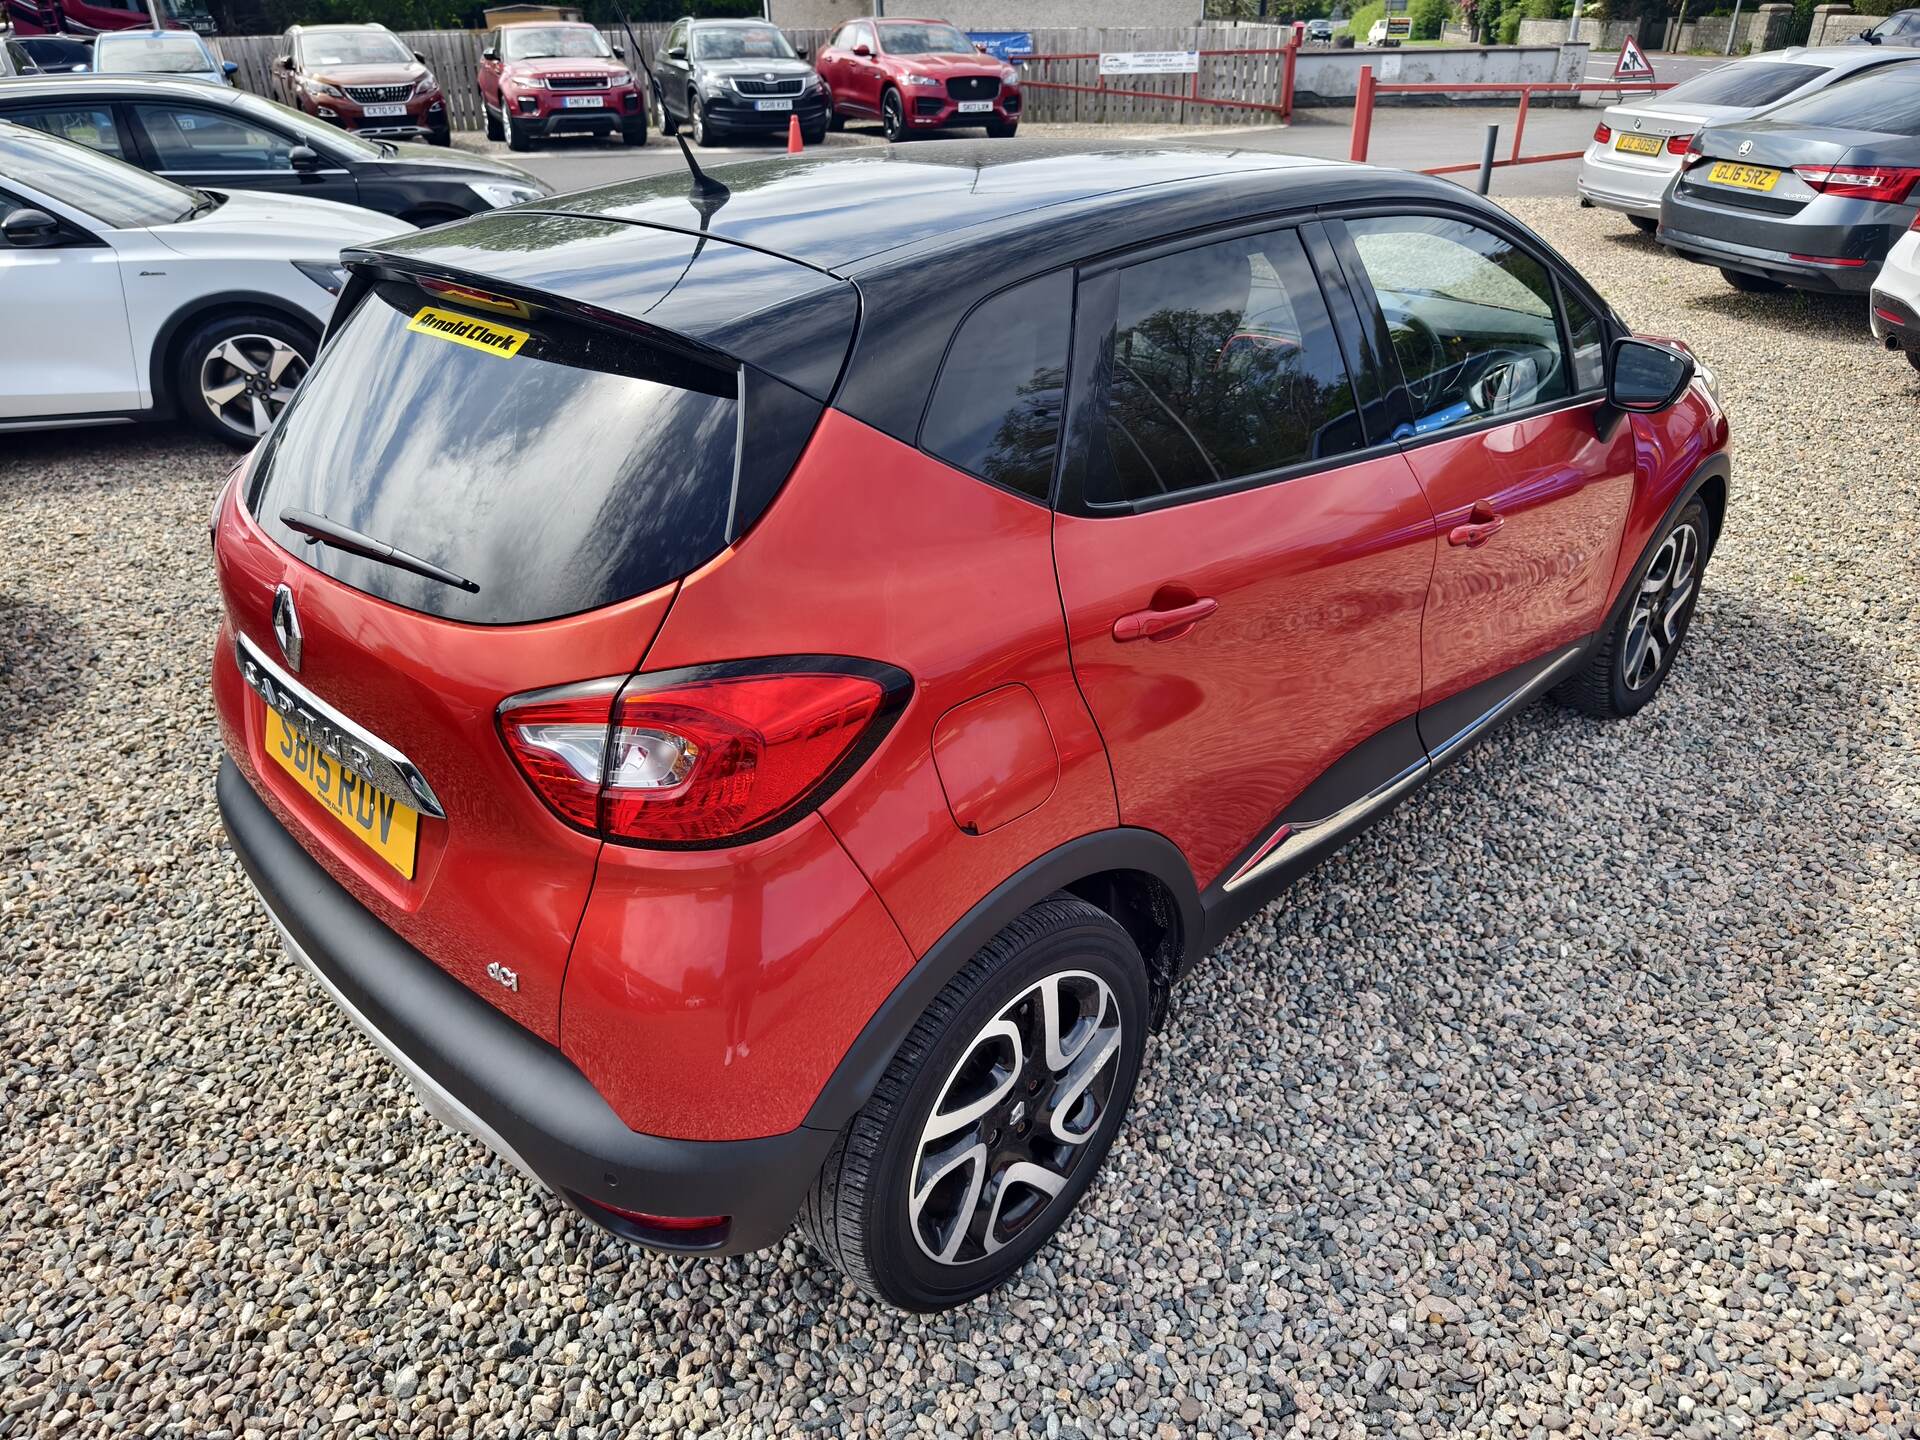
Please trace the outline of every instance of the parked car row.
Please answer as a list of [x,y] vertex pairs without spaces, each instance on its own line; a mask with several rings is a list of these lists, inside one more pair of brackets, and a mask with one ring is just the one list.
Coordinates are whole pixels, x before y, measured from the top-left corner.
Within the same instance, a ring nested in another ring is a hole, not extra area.
[[1753,293],[1789,288],[1870,296],[1872,334],[1920,368],[1920,329],[1916,329],[1913,256],[1920,219],[1920,50],[1890,42],[1781,51],[1725,65],[1662,94],[1607,109],[1584,156],[1577,185],[1585,201],[1620,211],[1683,259],[1716,267],[1732,287]]

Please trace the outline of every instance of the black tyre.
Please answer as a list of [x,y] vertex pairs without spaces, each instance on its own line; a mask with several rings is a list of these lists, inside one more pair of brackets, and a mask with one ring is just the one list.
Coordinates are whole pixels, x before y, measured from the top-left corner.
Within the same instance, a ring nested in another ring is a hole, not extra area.
[[1017,134],[1018,126],[1018,121],[1003,121],[996,117],[988,120],[985,127],[988,136],[995,139],[1012,138]]
[[1920,370],[1920,349],[1907,349],[1905,353],[1907,360],[1916,370]]
[[1670,671],[1690,627],[1713,539],[1705,505],[1697,498],[1689,502],[1653,543],[1648,557],[1629,582],[1630,597],[1618,621],[1589,658],[1584,670],[1552,691],[1557,700],[1585,713],[1606,718],[1624,718],[1635,714],[1650,701]]
[[429,136],[429,144],[440,147],[451,147],[450,129],[431,132]]
[[1063,893],[1034,906],[986,945],[939,994],[903,1043],[873,1095],[836,1142],[800,1214],[801,1227],[815,1248],[867,1293],[908,1310],[933,1311],[966,1302],[1007,1280],[1056,1232],[1093,1179],[1132,1100],[1150,1012],[1145,965],[1130,936],[1106,913]]
[[903,102],[898,90],[889,89],[883,92],[881,103],[881,118],[884,137],[891,143],[898,143],[907,138],[907,125]]
[[1746,293],[1776,293],[1786,288],[1782,283],[1765,277],[1752,275],[1723,267],[1720,272],[1728,284],[1738,291]]
[[644,114],[629,118],[623,122],[620,133],[620,137],[625,145],[639,147],[646,144],[648,134],[646,118]]
[[483,98],[480,106],[483,112],[485,136],[488,141],[499,142],[505,139],[500,116],[487,106]]
[[694,144],[702,148],[709,148],[722,144],[725,137],[722,131],[708,120],[703,101],[696,95],[690,99],[689,118],[689,132]]
[[506,142],[511,150],[517,152],[528,152],[534,149],[534,139],[525,126],[517,124],[512,111],[503,107],[502,120]]
[[650,103],[654,118],[654,125],[660,135],[670,138],[677,134],[678,123],[665,106],[661,93],[656,88],[650,90]]
[[228,313],[199,326],[186,335],[174,353],[172,371],[173,393],[182,416],[204,431],[242,448],[255,444],[279,416],[318,351],[317,336],[271,314]]
[[1639,231],[1650,234],[1657,232],[1658,226],[1658,221],[1651,217],[1634,215],[1628,217],[1629,221]]
[[812,128],[803,127],[802,132],[803,144],[809,148],[821,145],[825,143],[828,127],[824,123]]
[[844,116],[836,110],[830,91],[827,102],[827,125],[828,129],[836,132],[844,130],[846,121]]

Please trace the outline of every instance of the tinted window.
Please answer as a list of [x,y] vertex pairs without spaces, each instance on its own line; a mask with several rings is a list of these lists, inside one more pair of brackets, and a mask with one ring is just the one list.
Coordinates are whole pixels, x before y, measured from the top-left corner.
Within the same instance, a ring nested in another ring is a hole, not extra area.
[[1818,93],[1784,106],[1767,118],[1785,123],[1861,130],[1907,136],[1920,136],[1920,63],[1901,63],[1838,83]]
[[1348,221],[1352,238],[1384,313],[1415,415],[1410,433],[1425,434],[1564,397],[1569,391],[1549,276],[1540,263],[1498,235],[1461,221],[1431,215]]
[[194,107],[140,103],[133,109],[157,156],[158,168],[163,171],[237,171],[290,169],[291,141],[278,133],[250,124],[228,111],[216,111]]
[[1010,289],[978,306],[963,323],[942,366],[921,435],[923,448],[963,470],[1045,501],[1050,492],[1064,388],[1071,317],[1071,276],[1063,271]]
[[1087,498],[1096,504],[1136,500],[1240,478],[1357,449],[1364,444],[1349,380],[1315,279],[1296,233],[1290,230],[1217,243],[1130,266],[1118,278],[1104,442],[1088,470]]
[[[185,218],[197,205],[212,203],[200,192],[179,186],[80,144],[68,144],[31,129],[10,128],[0,123],[0,174],[45,194],[114,228],[136,228],[174,223]],[[27,126],[48,113],[67,116],[95,113],[107,120],[106,112],[69,111],[14,116]]]
[[4,118],[119,159],[126,159],[126,151],[112,111],[105,106],[75,106],[70,107],[8,112]]
[[1602,388],[1605,383],[1605,358],[1606,336],[1600,317],[1575,294],[1563,287],[1561,293],[1567,319],[1567,328],[1571,343],[1571,364],[1574,390],[1581,393]]
[[[331,340],[262,452],[250,506],[271,535],[304,560],[356,589],[410,608],[477,623],[529,622],[604,606],[657,587],[716,554],[723,547],[734,476],[736,377],[618,335],[549,315],[526,317],[461,311],[408,284],[388,283],[366,298]],[[323,546],[308,547],[277,518],[289,507],[310,510],[443,566],[479,584],[473,595]],[[495,338],[493,350],[448,337],[463,324],[482,324]]]
[[1651,103],[1657,106],[1672,102],[1691,102],[1697,104],[1736,107],[1755,107],[1772,103],[1825,73],[1826,67],[1816,65],[1752,60],[1734,62],[1683,82]]

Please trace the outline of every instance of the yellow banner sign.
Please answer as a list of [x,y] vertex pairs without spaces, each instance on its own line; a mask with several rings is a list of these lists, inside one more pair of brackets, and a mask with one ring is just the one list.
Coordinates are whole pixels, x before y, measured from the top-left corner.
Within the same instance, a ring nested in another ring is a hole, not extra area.
[[409,323],[408,330],[450,341],[502,358],[513,358],[530,337],[528,332],[430,306],[418,311]]

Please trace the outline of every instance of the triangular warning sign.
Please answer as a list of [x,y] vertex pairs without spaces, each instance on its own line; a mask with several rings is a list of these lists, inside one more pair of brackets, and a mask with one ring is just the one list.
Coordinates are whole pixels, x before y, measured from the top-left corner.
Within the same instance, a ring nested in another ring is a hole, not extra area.
[[1654,68],[1632,38],[1627,36],[1613,73],[1614,78],[1652,81],[1655,77]]

